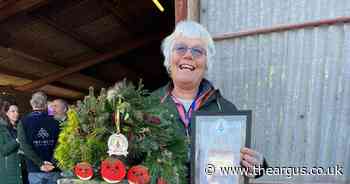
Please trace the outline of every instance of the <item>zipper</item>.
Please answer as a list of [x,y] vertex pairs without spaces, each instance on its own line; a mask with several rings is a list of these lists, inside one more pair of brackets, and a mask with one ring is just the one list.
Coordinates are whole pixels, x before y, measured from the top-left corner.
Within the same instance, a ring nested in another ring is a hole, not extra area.
[[216,102],[220,112],[223,112],[222,109],[221,105],[218,98],[217,100],[216,98]]
[[186,132],[186,136],[189,140],[190,137],[189,130],[190,129],[185,127]]
[[187,151],[187,160],[190,161],[191,157],[191,144],[190,139],[189,128],[187,128],[185,127],[186,136],[187,142],[187,144],[186,144],[188,148]]

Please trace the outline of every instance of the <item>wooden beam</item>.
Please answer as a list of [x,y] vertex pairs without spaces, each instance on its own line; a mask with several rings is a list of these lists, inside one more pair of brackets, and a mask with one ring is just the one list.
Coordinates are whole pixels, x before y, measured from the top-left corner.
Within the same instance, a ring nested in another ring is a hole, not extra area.
[[114,17],[122,27],[124,27],[125,30],[132,33],[132,34],[137,35],[137,32],[142,31],[144,30],[141,30],[134,25],[137,25],[132,22],[130,22],[124,17],[126,16],[122,14],[123,10],[120,10],[122,9],[116,7],[117,5],[121,3],[122,2],[113,3],[109,0],[102,0],[101,2],[103,7],[107,9],[110,13],[111,12]]
[[[65,64],[66,65],[60,65],[54,62],[49,61],[45,61],[39,58],[35,57],[32,56],[17,50],[11,48],[7,48],[7,49],[9,53],[14,55],[25,59],[29,61],[37,62],[39,64],[44,64],[48,63],[52,64],[52,67],[55,67],[56,70],[62,70],[67,67],[70,67]],[[96,87],[97,88],[106,87],[111,85],[110,83],[99,80],[79,73],[74,73],[70,75],[65,76],[68,78],[73,78],[75,82],[76,81],[80,81],[83,82],[79,85],[81,86],[81,84],[88,83]],[[72,82],[71,82],[65,78],[61,78],[63,79],[59,79],[59,82],[72,86]],[[44,76],[36,76],[37,78],[35,80],[39,79]],[[77,87],[85,90],[89,88],[88,87],[84,88],[80,87]],[[89,57],[79,57],[80,60],[82,58],[85,59]]]
[[104,81],[85,75],[82,74],[78,72],[71,74],[64,77],[58,80],[58,82],[66,84],[72,86],[72,85],[77,86],[76,84],[79,84],[79,88],[86,90],[88,90],[90,86],[92,86],[97,89],[104,88],[105,88],[112,85],[111,83]]
[[88,94],[89,92],[89,90],[88,89],[84,89],[79,87],[74,86],[64,83],[63,83],[60,81],[56,81],[52,83],[51,84],[51,85],[62,88],[71,90],[79,92],[84,94]]
[[[0,67],[0,73],[11,76],[22,78],[24,79],[35,80],[41,79],[42,78],[31,74],[15,71],[10,69],[5,69],[7,68]],[[74,86],[62,83],[63,82],[56,82],[54,85],[54,86],[67,89],[69,90],[73,90],[82,93],[87,94],[88,92],[88,90],[86,89],[84,89]]]
[[[75,99],[80,98],[86,94],[88,93],[82,93],[81,91],[69,88],[66,87],[68,86],[57,85],[53,85],[49,84],[35,90],[42,90],[46,92],[48,94],[52,96],[56,96],[58,97]],[[1,76],[5,75],[9,76],[14,77],[18,80],[25,83],[32,81],[32,80],[28,78],[36,78],[35,76],[31,76],[27,74],[22,74],[18,72],[2,68],[1,67],[0,72]],[[15,87],[19,85],[13,82],[10,83],[6,85],[11,85],[15,90]]]
[[11,43],[11,35],[9,33],[2,30],[0,30],[0,45],[5,46],[3,47],[8,47]]
[[49,0],[18,0],[20,1],[16,1],[16,3],[12,3],[0,9],[0,22],[6,20],[6,19],[19,13],[31,10],[35,8],[37,8],[44,5],[48,3]]
[[16,0],[3,0],[1,1],[0,2],[0,9],[10,5],[11,4],[16,2]]
[[175,2],[175,23],[178,23],[179,21],[186,20],[187,18],[187,14],[188,10],[187,6],[188,4],[188,0],[177,0],[173,1]]
[[49,85],[42,86],[42,87],[38,89],[41,90],[48,94],[48,95],[53,96],[65,98],[70,99],[78,99],[83,97],[84,95],[85,94],[76,91],[67,89],[52,85],[48,84]]
[[188,15],[187,19],[190,20],[198,22],[200,22],[200,0],[189,0],[188,2],[188,6],[187,15]]
[[3,68],[1,67],[0,69],[0,73],[5,74],[11,76],[27,79],[32,80],[36,80],[40,78],[40,77],[35,76],[33,75],[20,72],[9,69]]
[[267,34],[271,33],[278,32],[293,30],[305,28],[322,26],[326,25],[339,24],[350,22],[350,16],[346,16],[342,17],[338,17],[333,19],[324,19],[320,20],[301,23],[293,24],[278,25],[276,26],[264,28],[246,30],[242,31],[229,33],[225,33],[213,36],[213,39],[216,41],[228,39],[232,39],[261,34]]
[[16,89],[18,90],[25,91],[29,91],[40,87],[50,83],[70,74],[74,73],[86,68],[113,58],[117,56],[139,47],[148,43],[152,41],[158,40],[162,38],[162,35],[158,35],[156,36],[150,36],[146,38],[134,41],[134,42],[127,43],[121,46],[121,48],[117,49],[116,50],[109,53],[99,55],[87,61],[83,61],[79,63],[67,68],[54,73],[41,79],[25,85],[17,87]]
[[84,38],[79,34],[75,32],[73,28],[68,27],[65,25],[60,24],[60,25],[56,23],[50,19],[49,18],[38,15],[32,15],[33,17],[46,24],[52,27],[70,37],[91,49],[97,52],[101,53],[104,51],[99,47],[101,46],[96,45],[94,41],[93,41],[88,38]]

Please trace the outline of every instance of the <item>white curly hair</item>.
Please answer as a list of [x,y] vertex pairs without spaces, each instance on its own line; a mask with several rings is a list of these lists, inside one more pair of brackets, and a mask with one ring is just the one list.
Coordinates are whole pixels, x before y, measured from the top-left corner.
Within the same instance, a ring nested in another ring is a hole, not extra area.
[[191,38],[200,39],[204,41],[207,47],[206,49],[205,47],[207,54],[207,70],[209,67],[210,69],[213,64],[212,58],[215,54],[215,47],[214,42],[209,32],[203,26],[196,22],[187,20],[185,21],[178,22],[173,33],[166,37],[162,42],[161,49],[164,56],[164,63],[163,63],[169,74],[170,70],[168,69],[170,68],[171,56],[174,43],[177,37],[180,36]]

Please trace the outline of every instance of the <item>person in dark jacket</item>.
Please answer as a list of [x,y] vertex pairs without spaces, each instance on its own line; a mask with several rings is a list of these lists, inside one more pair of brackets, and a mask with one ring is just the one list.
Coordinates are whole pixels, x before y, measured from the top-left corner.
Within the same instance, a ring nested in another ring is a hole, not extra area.
[[47,98],[45,94],[41,92],[33,93],[30,103],[34,111],[22,118],[21,122],[18,126],[18,138],[20,143],[21,151],[22,149],[26,158],[26,162],[28,173],[28,179],[30,184],[56,184],[58,177],[59,179],[60,174],[59,170],[55,166],[55,161],[53,157],[55,147],[58,139],[59,131],[59,123],[51,116],[47,115]]
[[[161,102],[170,112],[179,117],[179,121],[177,124],[177,129],[184,137],[189,139],[192,115],[197,112],[235,112],[237,109],[234,104],[225,99],[220,93],[209,81],[205,79],[206,71],[213,65],[212,58],[215,53],[215,47],[212,38],[206,29],[198,23],[191,21],[182,21],[177,24],[174,32],[163,40],[162,45],[162,51],[165,58],[164,64],[171,79],[170,83],[164,87],[151,94],[159,97]],[[253,166],[267,166],[261,153],[249,148],[241,148],[240,162],[243,167],[253,170]]]
[[17,131],[16,127],[19,115],[18,112],[18,108],[15,104],[5,100],[0,99],[0,159],[0,184],[23,184],[22,177],[21,162],[21,158],[18,153],[19,149],[19,144],[17,140]]

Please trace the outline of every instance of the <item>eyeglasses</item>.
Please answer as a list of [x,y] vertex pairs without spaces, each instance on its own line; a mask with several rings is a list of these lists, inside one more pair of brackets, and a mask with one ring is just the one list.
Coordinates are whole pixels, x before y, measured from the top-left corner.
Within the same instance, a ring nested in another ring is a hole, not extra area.
[[194,47],[188,47],[187,45],[183,44],[175,44],[173,50],[177,52],[176,53],[182,56],[186,54],[189,49],[190,49],[191,54],[194,59],[196,59],[201,57],[205,55],[206,55],[206,50],[203,48],[198,46]]

